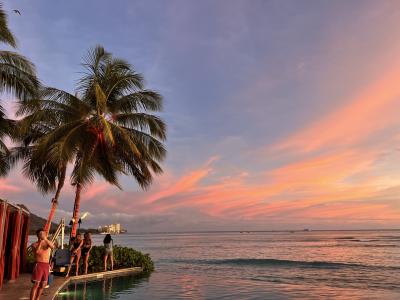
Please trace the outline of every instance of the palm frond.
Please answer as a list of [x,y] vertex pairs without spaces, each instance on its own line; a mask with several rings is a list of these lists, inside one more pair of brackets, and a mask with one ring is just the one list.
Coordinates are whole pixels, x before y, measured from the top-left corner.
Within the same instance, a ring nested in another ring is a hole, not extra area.
[[149,90],[143,90],[139,91],[125,95],[112,101],[109,101],[108,108],[111,113],[126,113],[144,111],[154,112],[157,111],[162,111],[163,107],[161,95],[156,92]]
[[8,27],[8,23],[7,16],[3,8],[2,4],[0,4],[0,41],[9,45],[15,48],[17,47],[17,44],[14,36]]
[[24,57],[14,52],[8,51],[0,51],[0,92],[8,92],[16,95],[19,99],[24,100],[30,99],[36,95],[39,86],[39,82],[35,75],[35,69],[32,63]]
[[140,130],[142,131],[149,132],[151,135],[161,139],[162,140],[166,140],[166,125],[163,120],[156,116],[144,113],[123,113],[119,114],[115,114],[113,117],[116,123],[122,126]]

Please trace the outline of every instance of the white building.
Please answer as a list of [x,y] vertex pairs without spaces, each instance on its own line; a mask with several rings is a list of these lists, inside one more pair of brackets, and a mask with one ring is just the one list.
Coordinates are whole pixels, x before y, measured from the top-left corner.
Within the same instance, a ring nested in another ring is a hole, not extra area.
[[118,223],[114,223],[116,224],[113,224],[101,226],[98,227],[99,232],[102,233],[118,234],[121,233],[121,225]]

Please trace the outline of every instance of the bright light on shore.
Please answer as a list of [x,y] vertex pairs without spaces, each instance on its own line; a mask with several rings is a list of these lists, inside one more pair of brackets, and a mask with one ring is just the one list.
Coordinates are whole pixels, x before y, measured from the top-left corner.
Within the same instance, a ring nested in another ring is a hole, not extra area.
[[86,212],[82,215],[81,220],[82,220],[87,217],[89,213],[87,212]]

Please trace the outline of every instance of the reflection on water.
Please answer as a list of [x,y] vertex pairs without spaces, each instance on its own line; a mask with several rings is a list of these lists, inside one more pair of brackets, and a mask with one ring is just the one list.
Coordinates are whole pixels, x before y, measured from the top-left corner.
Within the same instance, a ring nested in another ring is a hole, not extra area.
[[[134,291],[135,287],[148,280],[148,275],[141,275],[133,274],[135,275],[130,275],[118,277],[110,277],[99,280],[95,280],[80,282],[74,282],[70,284],[57,295],[56,300],[92,300],[103,299],[108,300],[113,299],[126,299],[124,298],[120,298],[126,295],[131,295]],[[127,296],[127,299],[131,299]]]

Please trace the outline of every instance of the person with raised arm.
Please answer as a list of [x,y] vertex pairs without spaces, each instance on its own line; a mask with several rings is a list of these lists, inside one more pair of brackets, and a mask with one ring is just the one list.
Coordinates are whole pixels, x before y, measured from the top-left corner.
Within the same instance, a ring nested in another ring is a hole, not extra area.
[[32,274],[32,278],[33,286],[31,290],[30,296],[30,300],[39,300],[44,288],[47,284],[50,268],[50,255],[51,249],[55,248],[54,244],[49,240],[48,241],[46,233],[43,229],[39,229],[36,233],[38,241],[31,245],[34,253],[35,259],[35,265]]

